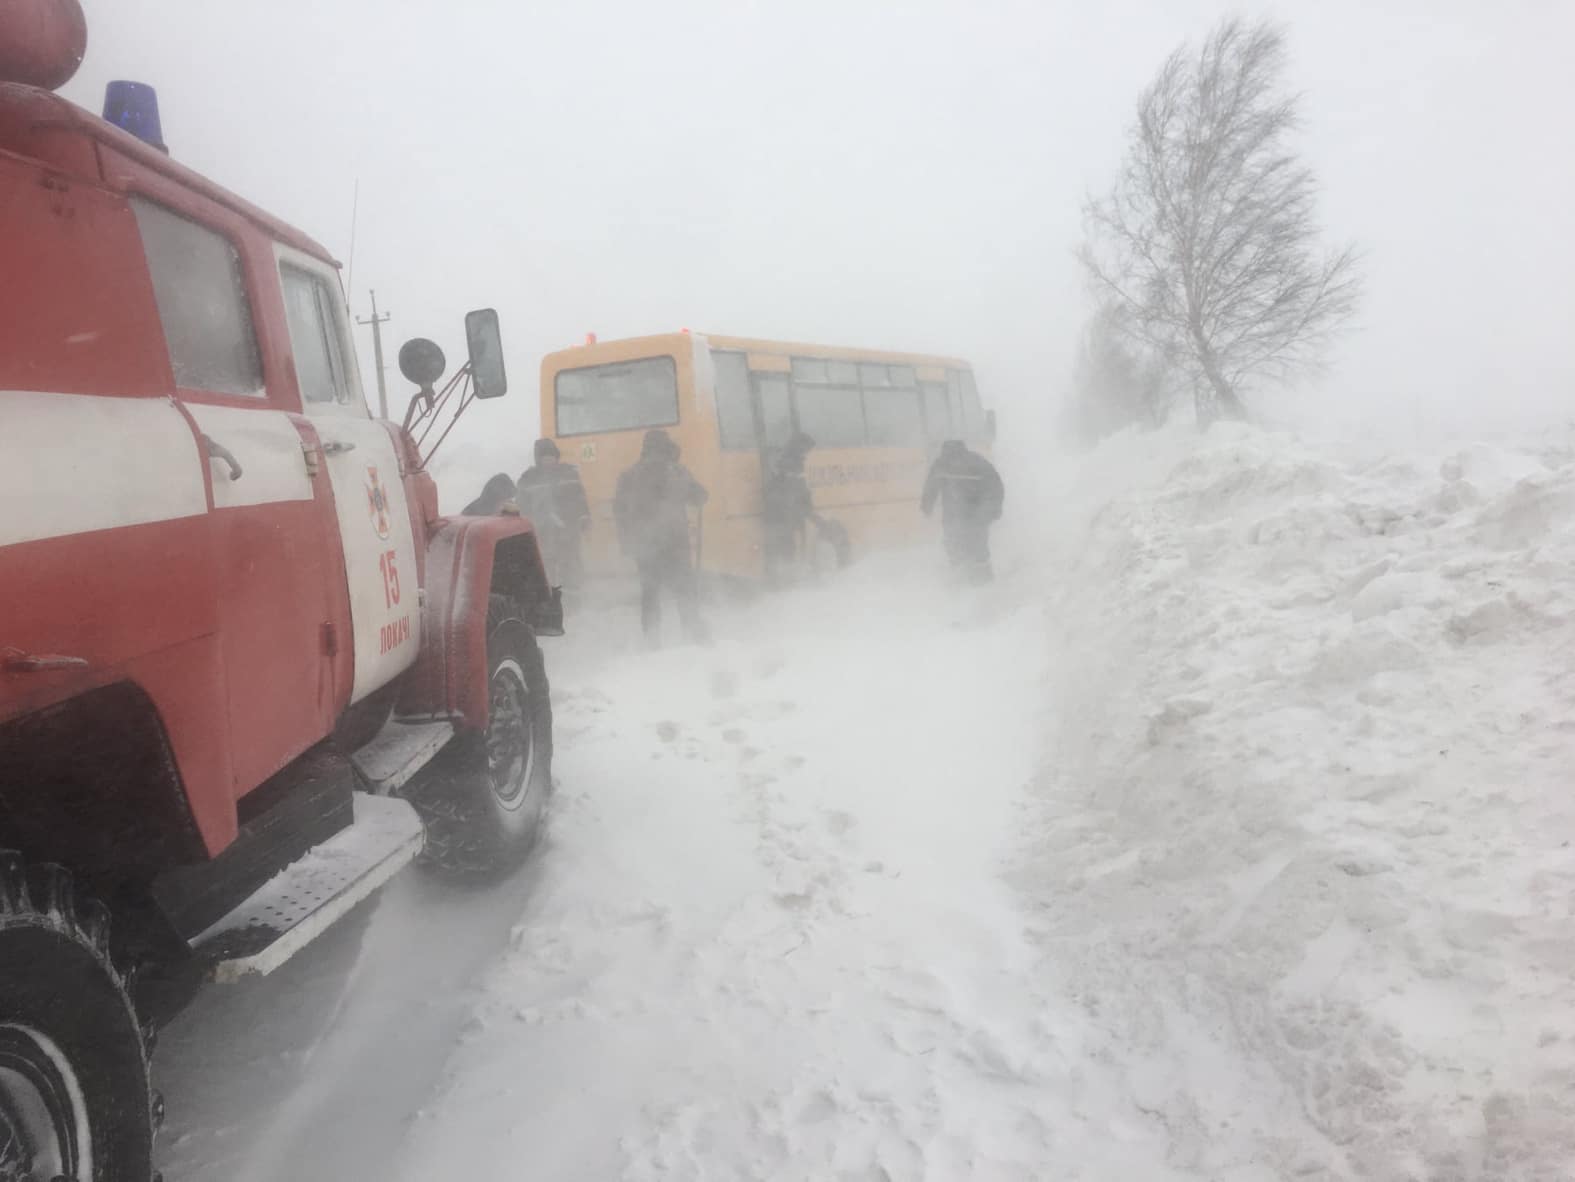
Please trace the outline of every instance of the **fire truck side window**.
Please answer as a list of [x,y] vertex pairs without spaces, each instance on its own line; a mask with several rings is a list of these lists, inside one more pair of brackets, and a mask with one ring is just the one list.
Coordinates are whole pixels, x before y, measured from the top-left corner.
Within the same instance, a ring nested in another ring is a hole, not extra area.
[[238,252],[222,235],[145,199],[133,198],[131,204],[140,230],[176,384],[182,388],[259,397],[264,391],[261,363]]
[[301,395],[306,402],[328,403],[349,401],[349,390],[342,348],[342,335],[333,297],[323,279],[297,267],[282,265],[281,274],[289,331]]

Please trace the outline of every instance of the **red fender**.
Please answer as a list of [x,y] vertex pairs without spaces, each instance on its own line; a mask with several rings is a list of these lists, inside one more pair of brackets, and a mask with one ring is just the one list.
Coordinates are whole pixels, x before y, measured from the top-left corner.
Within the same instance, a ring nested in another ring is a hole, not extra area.
[[486,621],[490,594],[506,594],[533,611],[553,602],[533,527],[526,519],[508,516],[452,518],[440,523],[429,539],[425,565],[426,582],[420,655],[405,684],[398,708],[402,716],[450,717],[461,729],[483,729],[487,723],[489,707]]

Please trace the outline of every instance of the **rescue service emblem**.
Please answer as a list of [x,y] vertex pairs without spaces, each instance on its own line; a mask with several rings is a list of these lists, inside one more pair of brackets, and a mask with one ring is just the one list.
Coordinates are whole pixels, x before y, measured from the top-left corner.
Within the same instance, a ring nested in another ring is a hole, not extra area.
[[391,521],[389,513],[389,502],[376,467],[372,465],[367,465],[367,481],[366,488],[368,499],[370,520],[377,537],[382,540],[387,540],[391,533]]

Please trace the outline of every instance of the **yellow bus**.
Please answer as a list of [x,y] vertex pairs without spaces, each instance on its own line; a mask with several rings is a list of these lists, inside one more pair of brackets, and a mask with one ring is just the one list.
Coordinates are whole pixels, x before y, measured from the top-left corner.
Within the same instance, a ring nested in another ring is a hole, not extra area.
[[693,530],[697,567],[706,573],[751,579],[763,574],[761,510],[762,484],[777,451],[798,431],[816,442],[805,469],[817,513],[843,526],[856,553],[911,542],[921,536],[920,492],[928,464],[944,439],[957,438],[986,445],[994,435],[994,414],[983,410],[969,363],[953,358],[682,333],[586,344],[549,354],[542,363],[542,432],[556,439],[564,460],[579,465],[594,520],[586,545],[586,571],[606,574],[621,569],[611,508],[618,477],[637,460],[645,431],[663,428],[681,448],[683,462],[711,495]]

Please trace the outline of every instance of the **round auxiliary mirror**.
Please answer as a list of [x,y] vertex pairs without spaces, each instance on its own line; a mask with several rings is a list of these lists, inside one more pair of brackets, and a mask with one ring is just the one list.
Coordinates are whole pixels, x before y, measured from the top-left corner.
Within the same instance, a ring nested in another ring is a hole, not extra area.
[[435,342],[425,338],[415,338],[406,342],[401,348],[398,355],[398,364],[401,372],[408,380],[424,389],[430,388],[442,375],[446,367],[446,360],[442,350]]

